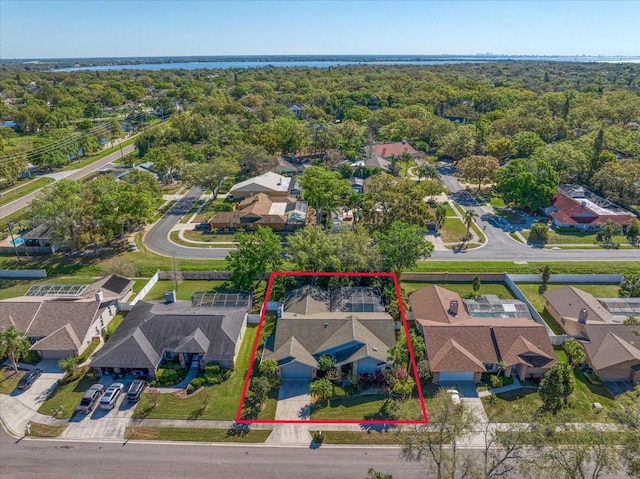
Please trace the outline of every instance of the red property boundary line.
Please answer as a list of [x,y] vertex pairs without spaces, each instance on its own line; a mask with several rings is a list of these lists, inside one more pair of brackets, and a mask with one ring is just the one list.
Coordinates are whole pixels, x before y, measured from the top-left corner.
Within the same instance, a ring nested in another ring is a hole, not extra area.
[[[414,352],[410,339],[407,321],[398,280],[395,273],[382,273],[365,272],[359,273],[337,272],[271,272],[265,293],[265,299],[261,309],[260,316],[250,360],[243,387],[242,393],[235,420],[239,424],[347,424],[380,425],[428,424],[428,416],[421,386],[418,376]],[[278,276],[335,276],[358,277],[389,277],[393,279],[409,353],[411,366],[413,371],[419,398],[423,419],[419,420],[303,420],[279,420],[241,419],[242,411],[249,385],[253,365],[259,344],[260,336],[266,312],[267,303],[270,295],[274,279]]]

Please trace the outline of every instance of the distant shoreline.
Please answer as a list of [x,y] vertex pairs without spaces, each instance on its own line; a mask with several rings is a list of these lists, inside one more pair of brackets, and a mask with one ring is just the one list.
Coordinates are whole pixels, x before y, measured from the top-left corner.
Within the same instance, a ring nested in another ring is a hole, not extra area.
[[481,55],[256,55],[234,56],[178,56],[156,57],[129,57],[25,59],[1,60],[6,64],[16,64],[46,66],[55,71],[140,69],[155,70],[161,65],[165,68],[197,69],[202,68],[248,68],[266,66],[304,66],[315,67],[340,66],[356,64],[374,64],[387,65],[391,64],[426,65],[515,61],[545,61],[583,63],[640,63],[640,56],[592,56],[580,55],[574,56],[499,55],[483,54]]

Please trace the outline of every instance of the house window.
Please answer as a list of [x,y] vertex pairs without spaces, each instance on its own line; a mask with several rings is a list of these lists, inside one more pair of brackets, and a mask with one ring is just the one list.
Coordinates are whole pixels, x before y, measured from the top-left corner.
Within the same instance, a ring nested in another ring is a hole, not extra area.
[[490,372],[494,370],[495,369],[495,365],[492,363],[485,363],[484,366],[486,370]]

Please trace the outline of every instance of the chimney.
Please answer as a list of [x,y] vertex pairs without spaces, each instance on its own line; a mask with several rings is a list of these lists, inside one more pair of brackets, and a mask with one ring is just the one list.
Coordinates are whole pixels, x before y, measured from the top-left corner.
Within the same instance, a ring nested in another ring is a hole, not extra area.
[[458,310],[459,304],[457,300],[451,300],[450,303],[449,312],[453,314],[456,318],[458,315]]
[[384,158],[386,156],[387,148],[383,148],[382,151],[381,156]]
[[101,290],[97,290],[95,294],[95,301],[100,302],[102,302],[104,299],[103,293]]
[[583,308],[582,310],[581,308],[578,318],[578,323],[585,324],[586,324],[587,320],[588,314],[587,310]]
[[176,291],[174,290],[166,290],[165,293],[165,304],[169,304],[177,302],[176,301]]

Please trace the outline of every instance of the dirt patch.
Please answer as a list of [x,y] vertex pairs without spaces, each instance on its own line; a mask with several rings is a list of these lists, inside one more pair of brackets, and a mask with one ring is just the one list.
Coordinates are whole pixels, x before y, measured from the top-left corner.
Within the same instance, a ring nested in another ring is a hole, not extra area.
[[20,369],[17,373],[10,367],[8,367],[3,373],[3,378],[4,380],[11,379],[19,379],[23,377],[21,376],[24,376],[26,372],[21,370]]
[[172,393],[173,396],[180,399],[183,399],[187,397],[187,393],[186,390],[182,389],[176,392]]

